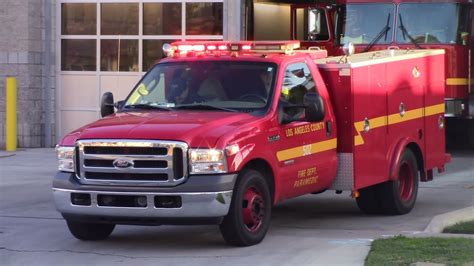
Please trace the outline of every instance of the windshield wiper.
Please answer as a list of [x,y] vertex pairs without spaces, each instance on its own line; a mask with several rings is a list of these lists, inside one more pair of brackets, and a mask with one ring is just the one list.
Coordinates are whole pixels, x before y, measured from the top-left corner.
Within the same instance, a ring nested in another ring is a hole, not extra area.
[[389,13],[387,18],[387,22],[385,26],[376,36],[368,45],[364,50],[363,52],[367,52],[381,39],[384,34],[385,36],[385,41],[387,38],[387,34],[391,27],[389,26],[391,14]]
[[423,49],[417,42],[408,32],[405,26],[404,26],[401,14],[399,14],[399,18],[400,24],[399,28],[402,30],[403,38],[406,40],[407,37],[418,49]]
[[216,110],[230,112],[237,112],[237,110],[227,108],[204,104],[186,104],[182,105],[179,105],[174,107],[174,109],[180,109],[199,110]]
[[141,109],[152,110],[156,110],[171,111],[171,109],[167,107],[163,106],[154,105],[144,104],[134,104],[132,105],[126,105],[122,108],[127,109]]

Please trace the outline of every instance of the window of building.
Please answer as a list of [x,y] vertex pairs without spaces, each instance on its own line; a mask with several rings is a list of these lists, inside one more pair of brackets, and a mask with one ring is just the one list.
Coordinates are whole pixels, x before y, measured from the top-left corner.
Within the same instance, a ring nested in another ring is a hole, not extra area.
[[85,3],[79,0],[59,0],[66,2],[61,4],[61,71],[101,71],[124,72],[140,72],[148,70],[155,62],[164,56],[162,52],[162,45],[176,40],[197,39],[223,40],[223,0],[184,1],[180,2],[173,0],[141,0],[128,3],[121,1],[105,0],[89,1]]
[[138,4],[132,3],[116,3],[112,4],[110,3],[101,4],[101,35],[138,35],[139,8]]
[[63,3],[61,6],[61,16],[62,20],[61,25],[61,31],[63,35],[96,35],[96,20],[96,4],[92,3]]
[[63,39],[61,42],[62,53],[61,68],[62,70],[73,71],[96,71],[96,40],[77,40]]
[[143,35],[181,35],[182,31],[182,3],[144,3],[143,12]]
[[186,35],[223,35],[223,3],[186,3]]
[[101,40],[101,71],[111,71],[134,72],[139,72],[138,63],[138,40],[110,40]]

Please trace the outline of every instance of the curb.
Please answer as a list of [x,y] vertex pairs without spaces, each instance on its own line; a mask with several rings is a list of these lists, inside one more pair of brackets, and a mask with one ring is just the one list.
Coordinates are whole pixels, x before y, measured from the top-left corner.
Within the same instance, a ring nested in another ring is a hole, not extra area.
[[11,157],[17,155],[14,153],[8,153],[0,152],[0,158],[6,158]]
[[424,231],[426,233],[441,233],[445,227],[453,225],[457,223],[472,220],[474,220],[474,206],[469,207],[454,211],[439,215],[435,216],[430,222],[427,226]]

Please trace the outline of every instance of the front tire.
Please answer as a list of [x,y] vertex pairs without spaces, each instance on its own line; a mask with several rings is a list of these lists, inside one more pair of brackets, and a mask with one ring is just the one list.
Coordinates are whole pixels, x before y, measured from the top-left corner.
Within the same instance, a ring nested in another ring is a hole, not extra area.
[[261,242],[269,229],[271,217],[272,200],[268,183],[264,177],[260,172],[250,169],[246,169],[239,176],[235,187],[229,212],[220,226],[221,233],[225,241],[230,244],[236,246],[249,246],[257,244]]
[[88,241],[92,241],[103,240],[110,236],[113,231],[115,227],[115,224],[108,224],[90,223],[86,223],[66,220],[70,233],[75,237],[80,240]]
[[363,213],[368,214],[379,214],[381,213],[381,209],[378,198],[377,197],[377,189],[379,189],[379,185],[375,185],[368,187],[364,188],[359,191],[360,195],[356,198],[356,202],[359,208]]

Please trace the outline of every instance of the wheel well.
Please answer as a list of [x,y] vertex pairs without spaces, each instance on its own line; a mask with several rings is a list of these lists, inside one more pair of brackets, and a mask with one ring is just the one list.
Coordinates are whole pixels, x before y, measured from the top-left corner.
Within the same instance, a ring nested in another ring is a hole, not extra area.
[[270,191],[272,199],[272,203],[274,201],[275,191],[274,175],[272,169],[269,164],[269,163],[262,159],[253,159],[245,165],[244,169],[252,169],[258,171],[264,176],[268,183],[270,187]]
[[423,154],[420,148],[416,143],[412,142],[407,145],[407,149],[410,149],[414,154],[416,158],[419,172],[420,172],[420,178],[423,180],[425,176]]

